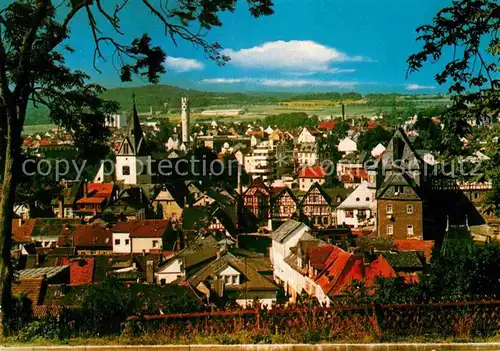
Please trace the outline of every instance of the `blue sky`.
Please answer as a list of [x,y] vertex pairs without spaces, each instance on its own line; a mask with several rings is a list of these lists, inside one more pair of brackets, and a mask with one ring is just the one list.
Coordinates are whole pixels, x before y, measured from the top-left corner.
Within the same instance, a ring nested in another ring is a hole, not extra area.
[[[438,87],[432,78],[440,66],[430,65],[406,79],[406,57],[419,49],[414,31],[419,25],[429,23],[438,10],[451,3],[447,0],[276,0],[274,16],[255,19],[248,13],[246,2],[241,0],[235,13],[222,13],[223,26],[212,30],[207,36],[207,40],[220,42],[232,59],[225,67],[220,67],[206,58],[204,52],[190,44],[181,42],[177,47],[163,34],[163,27],[135,0],[122,13],[122,29],[126,34],[121,41],[128,42],[134,37],[146,32],[151,35],[155,44],[161,46],[169,57],[166,62],[168,73],[162,76],[161,83],[202,90],[217,91],[333,91],[390,92],[434,93],[447,91],[444,87]],[[96,73],[92,67],[93,42],[84,17],[80,15],[74,23],[71,43],[77,51],[68,57],[67,63],[73,68],[84,70],[95,80],[106,87],[131,86],[145,83],[137,82],[124,84],[119,82],[118,74],[110,62],[98,62],[103,74]]]

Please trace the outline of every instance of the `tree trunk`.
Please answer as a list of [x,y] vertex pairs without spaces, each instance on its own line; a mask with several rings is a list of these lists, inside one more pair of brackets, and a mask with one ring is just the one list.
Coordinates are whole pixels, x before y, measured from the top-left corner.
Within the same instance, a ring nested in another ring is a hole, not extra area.
[[0,203],[0,286],[0,316],[1,320],[0,327],[0,338],[8,334],[8,322],[11,315],[12,308],[11,289],[13,274],[11,258],[12,238],[12,222],[16,183],[17,164],[19,159],[20,145],[20,131],[13,116],[3,116],[7,118],[7,136],[4,149],[3,148],[4,170]]

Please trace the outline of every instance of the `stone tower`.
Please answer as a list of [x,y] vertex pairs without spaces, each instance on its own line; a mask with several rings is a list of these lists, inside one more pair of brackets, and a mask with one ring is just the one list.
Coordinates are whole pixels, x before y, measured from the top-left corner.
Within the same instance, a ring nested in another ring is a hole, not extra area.
[[190,117],[189,102],[187,97],[183,97],[182,99],[181,97],[181,113],[182,135],[182,142],[185,143],[189,143],[190,139]]

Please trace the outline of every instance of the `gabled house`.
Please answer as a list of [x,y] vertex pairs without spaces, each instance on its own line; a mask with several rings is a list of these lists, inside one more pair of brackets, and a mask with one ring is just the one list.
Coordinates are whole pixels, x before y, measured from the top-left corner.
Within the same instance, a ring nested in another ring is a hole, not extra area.
[[76,201],[76,209],[74,212],[81,216],[89,216],[91,217],[102,213],[104,209],[110,202],[113,196],[114,192],[114,183],[90,183],[90,184],[85,181],[83,184],[83,197]]
[[299,186],[299,190],[303,191],[307,191],[314,183],[318,183],[320,185],[324,186],[328,185],[329,181],[328,176],[328,169],[318,166],[316,167],[305,167],[300,171],[298,184]]
[[113,253],[144,253],[157,252],[163,250],[163,242],[166,238],[169,227],[169,220],[133,220],[135,221],[120,222],[111,228],[113,240]]
[[297,142],[298,144],[307,143],[317,143],[319,139],[323,134],[322,132],[314,128],[308,127],[304,127],[301,131],[298,137]]
[[187,280],[190,285],[206,298],[208,302],[221,301],[233,301],[244,308],[252,306],[256,300],[262,306],[270,308],[276,302],[276,298],[278,287],[265,277],[258,272],[249,264],[244,259],[240,259],[231,253],[226,251],[218,252],[217,258],[204,265],[201,269]]
[[334,212],[331,207],[332,200],[322,187],[318,183],[314,183],[303,197],[300,203],[302,214],[309,220],[312,225],[320,227],[328,227],[334,224]]
[[376,278],[391,278],[396,277],[396,273],[385,258],[381,255],[366,258],[365,256],[347,252],[337,247],[331,251],[327,259],[324,264],[324,269],[315,277],[315,282],[319,287],[316,292],[319,293],[318,300],[322,299],[325,301],[338,299],[348,295],[348,289],[354,281],[364,282],[365,286],[371,289],[367,292],[373,292],[374,284]]
[[368,182],[363,182],[336,208],[338,224],[344,224],[354,228],[357,228],[361,226],[375,226],[375,213],[376,207],[375,190],[368,187]]
[[299,212],[299,202],[298,200],[291,190],[291,189],[285,186],[286,187],[273,188],[273,196],[271,200],[271,216],[272,220],[278,222],[282,222],[293,218],[298,216]]
[[149,217],[152,212],[152,208],[150,206],[149,201],[141,186],[137,186],[124,189],[120,191],[117,197],[108,208],[114,215],[122,219],[131,220],[143,220]]
[[263,223],[269,219],[270,211],[271,196],[271,192],[267,186],[266,186],[261,178],[256,178],[251,184],[248,188],[243,194],[243,206],[253,214],[259,223]]
[[297,245],[299,240],[314,239],[310,233],[312,229],[303,223],[293,220],[288,220],[277,229],[271,233],[272,244],[270,251],[270,256],[273,267],[273,275],[275,280],[280,284],[284,285],[285,291],[294,296],[301,293],[297,287],[298,286],[302,286],[301,282],[302,278],[298,276],[296,271],[290,267],[288,263],[284,260],[292,253],[291,249]]
[[155,213],[161,213],[163,219],[178,219],[182,217],[182,213],[187,202],[187,198],[181,192],[170,185],[163,185],[161,190],[152,202],[153,208]]
[[173,257],[169,259],[159,267],[155,277],[157,283],[162,285],[176,282],[179,283],[185,280],[200,270],[204,264],[216,257],[219,251],[217,239],[210,235],[207,236],[199,235],[196,239],[191,242],[187,247],[179,252]]
[[338,151],[345,154],[349,154],[353,153],[357,151],[357,144],[352,138],[346,137],[340,141],[338,145]]
[[76,202],[82,195],[82,181],[75,181],[73,182],[65,182],[61,184],[61,191],[60,195],[52,200],[52,208],[55,216],[59,218],[74,218],[74,211],[76,208]]

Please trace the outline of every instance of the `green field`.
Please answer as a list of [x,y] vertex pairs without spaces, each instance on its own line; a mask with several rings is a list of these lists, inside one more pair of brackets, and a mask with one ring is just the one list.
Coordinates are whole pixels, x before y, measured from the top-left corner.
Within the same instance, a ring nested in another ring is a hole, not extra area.
[[25,125],[24,128],[23,135],[27,136],[28,135],[38,134],[45,133],[50,130],[57,127],[56,125],[52,124],[42,124],[38,125]]

